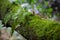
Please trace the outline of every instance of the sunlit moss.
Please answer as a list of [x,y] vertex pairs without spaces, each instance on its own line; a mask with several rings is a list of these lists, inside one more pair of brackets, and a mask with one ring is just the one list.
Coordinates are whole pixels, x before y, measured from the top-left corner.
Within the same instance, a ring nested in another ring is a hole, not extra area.
[[24,26],[25,27],[21,27],[20,30],[20,34],[21,34],[29,40],[29,39],[32,40],[58,40],[59,39],[60,40],[60,23],[48,20],[42,19],[36,16],[32,16],[29,17],[27,18],[30,19],[30,18],[31,17],[31,19],[32,20],[28,20]]

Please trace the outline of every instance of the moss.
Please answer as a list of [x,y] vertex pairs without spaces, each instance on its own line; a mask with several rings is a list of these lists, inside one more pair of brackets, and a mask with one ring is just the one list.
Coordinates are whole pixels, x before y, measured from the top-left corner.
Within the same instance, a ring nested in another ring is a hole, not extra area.
[[[19,14],[18,19],[17,21],[21,23],[22,21],[22,25],[19,30],[18,30],[20,34],[21,34],[26,38],[28,39],[26,40],[60,40],[60,23],[48,20],[42,19],[38,16],[37,15],[33,15],[27,14],[26,16],[22,10],[20,13],[22,12],[22,15]],[[3,18],[5,14],[6,13],[10,13],[5,16],[7,18],[3,21],[8,22],[10,20],[11,22],[10,17],[11,19],[11,14],[12,16],[16,14],[14,13],[16,13],[20,6],[15,5],[10,3],[9,1],[5,0],[0,0],[0,7],[1,5],[0,9],[1,17]],[[7,6],[9,8],[9,12],[7,12]],[[15,23],[10,23],[13,24]],[[2,2],[3,2],[3,3],[2,4]],[[13,5],[13,6],[12,7],[12,5]],[[27,11],[27,13],[28,13],[28,12]],[[24,14],[24,15],[23,16],[23,14]],[[13,16],[13,18],[14,18],[14,17]],[[15,26],[14,25],[14,27],[15,27]]]
[[29,20],[25,23],[24,27],[22,27],[20,28],[20,32],[19,33],[23,35],[23,36],[27,38],[27,40],[60,40],[60,23],[48,20],[42,19],[36,16],[30,16],[27,18],[31,20]]

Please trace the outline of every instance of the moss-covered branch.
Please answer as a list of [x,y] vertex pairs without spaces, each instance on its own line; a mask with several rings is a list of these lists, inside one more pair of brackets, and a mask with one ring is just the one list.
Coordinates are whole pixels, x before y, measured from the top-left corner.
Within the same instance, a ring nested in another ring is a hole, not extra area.
[[42,19],[37,16],[29,16],[27,20],[28,20],[25,24],[24,26],[20,26],[18,30],[19,33],[23,35],[23,36],[27,38],[27,40],[60,40],[60,23],[48,20]]

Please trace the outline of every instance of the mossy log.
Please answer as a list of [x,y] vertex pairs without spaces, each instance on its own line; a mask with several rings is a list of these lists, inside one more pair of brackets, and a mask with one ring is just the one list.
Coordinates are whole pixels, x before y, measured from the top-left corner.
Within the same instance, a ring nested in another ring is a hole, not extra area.
[[[35,15],[26,16],[26,17],[24,16],[25,19],[22,20],[18,20],[23,22],[22,25],[19,27],[19,29],[17,30],[19,33],[22,34],[27,40],[60,40],[60,23],[57,22],[51,21],[50,20],[42,19],[39,17]],[[1,7],[0,7],[0,13],[1,13],[1,16],[4,16],[7,11],[6,10],[8,9],[6,7],[8,7],[8,6],[10,7],[9,5],[11,4],[8,2],[5,3],[6,0],[4,2],[2,0],[0,1],[0,5]],[[15,13],[17,8],[15,8],[15,5],[14,6],[13,5],[11,9],[13,8],[14,10],[10,10],[12,12]],[[19,18],[22,18],[22,16],[19,17]],[[7,5],[5,6],[5,4]],[[7,4],[7,3],[9,3]],[[2,4],[2,5],[1,4]],[[13,8],[14,7],[14,8]],[[12,14],[12,13],[11,13]],[[3,17],[2,18],[3,18]],[[8,19],[8,18],[7,18]],[[20,24],[21,24],[21,23]]]
[[29,16],[31,17],[27,17],[27,20],[25,24],[23,24],[19,27],[18,27],[17,31],[21,34],[28,40],[60,40],[60,23],[56,22],[50,20],[42,19],[36,16]]

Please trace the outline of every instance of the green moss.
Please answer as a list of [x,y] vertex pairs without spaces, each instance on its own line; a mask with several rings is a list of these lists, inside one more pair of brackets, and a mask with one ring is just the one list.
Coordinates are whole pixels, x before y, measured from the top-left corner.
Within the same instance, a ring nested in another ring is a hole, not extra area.
[[42,19],[36,16],[29,16],[28,18],[29,20],[25,23],[24,27],[21,27],[20,30],[20,34],[21,34],[29,40],[60,40],[60,23],[48,20]]
[[[20,25],[22,21],[22,25],[18,31],[21,31],[19,33],[23,35],[23,36],[27,38],[27,40],[60,40],[60,23],[48,20],[42,19],[38,16],[36,15],[32,15],[28,13],[30,12],[26,12],[22,9],[20,12],[19,16],[18,14],[18,19],[16,19],[12,22],[14,23],[10,23],[15,25],[17,24],[20,23]],[[0,7],[1,5],[0,9],[1,17],[5,19],[4,20],[6,24],[9,20],[12,21],[9,19],[15,18],[12,16],[16,14],[14,13],[18,13],[17,12],[20,7],[20,6],[12,4],[8,1],[6,0],[0,0]],[[7,8],[11,8],[9,10],[9,12],[7,12]],[[4,17],[5,13],[10,13],[6,15],[5,18]],[[14,25],[14,28],[12,27],[14,30],[15,26]],[[15,22],[15,20],[17,21],[19,22]],[[13,5],[13,6],[12,7],[12,5]],[[20,16],[20,14],[21,14],[21,15]],[[16,24],[15,24],[15,23],[16,23]]]

